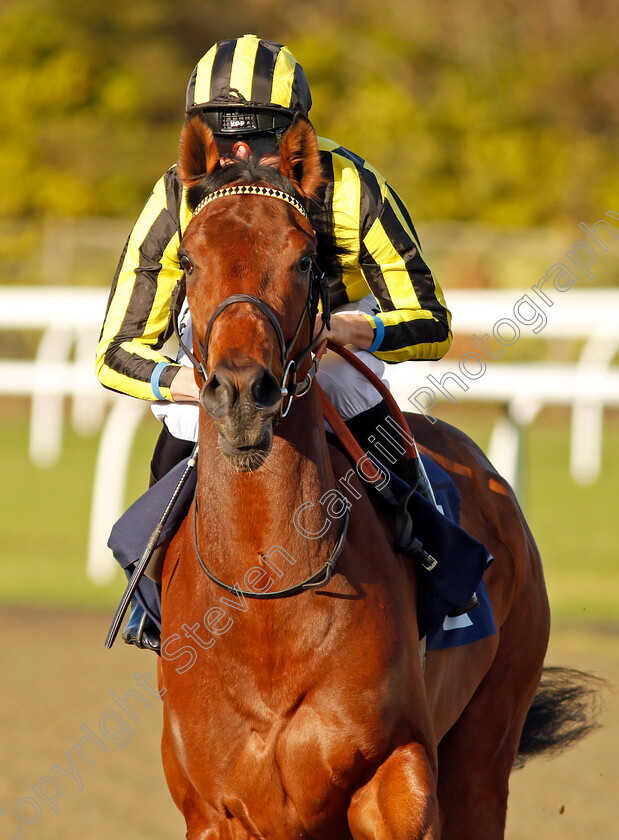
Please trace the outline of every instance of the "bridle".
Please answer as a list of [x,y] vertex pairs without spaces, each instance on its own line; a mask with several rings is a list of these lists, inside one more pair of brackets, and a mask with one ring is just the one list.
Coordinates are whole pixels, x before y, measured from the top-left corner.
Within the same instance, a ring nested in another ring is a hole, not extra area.
[[[318,368],[318,358],[314,359],[305,376],[300,382],[296,380],[296,374],[312,351],[323,341],[322,332],[330,327],[330,297],[328,281],[313,257],[309,275],[309,287],[305,305],[298,321],[292,338],[286,342],[276,313],[266,302],[251,294],[234,294],[223,300],[214,311],[207,325],[203,342],[200,342],[194,328],[194,341],[199,350],[197,355],[183,343],[178,326],[178,307],[172,306],[172,322],[180,344],[203,381],[207,381],[208,344],[215,321],[229,306],[239,303],[247,303],[255,307],[267,318],[277,337],[282,368],[282,379],[280,385],[282,400],[280,415],[283,419],[288,413],[294,398],[302,396],[308,392]],[[196,207],[193,213],[193,218],[213,201],[219,198],[241,194],[259,195],[285,201],[305,217],[309,218],[303,205],[293,196],[275,188],[252,185],[236,185],[217,190],[207,195]],[[292,354],[306,315],[313,326],[319,310],[319,301],[322,307],[322,327],[316,337],[293,358]],[[284,407],[285,396],[288,400]]]
[[[276,313],[266,302],[251,294],[234,294],[223,300],[216,308],[207,325],[203,343],[194,332],[194,341],[199,350],[197,356],[183,343],[178,326],[178,305],[172,305],[172,320],[179,343],[205,383],[208,378],[207,366],[209,342],[214,323],[221,313],[230,306],[239,303],[247,303],[255,307],[267,318],[277,337],[282,368],[280,417],[286,417],[294,399],[307,393],[317,372],[319,359],[315,358],[303,379],[299,383],[296,378],[297,373],[309,355],[321,342],[324,329],[330,327],[330,298],[328,281],[313,257],[310,269],[310,280],[307,298],[291,339],[287,343]],[[342,516],[335,543],[330,556],[321,569],[299,584],[273,592],[257,592],[228,585],[215,576],[206,565],[200,551],[198,541],[198,504],[196,496],[194,500],[194,547],[199,565],[208,579],[231,594],[254,599],[275,599],[293,596],[309,590],[321,588],[328,584],[345,543],[349,519],[348,506]],[[246,194],[259,195],[285,201],[305,217],[309,218],[303,205],[293,196],[275,188],[250,185],[237,185],[214,191],[205,197],[194,209],[194,217],[215,199],[231,195]],[[293,358],[292,353],[306,316],[312,328],[321,302],[323,326],[315,338]],[[284,409],[284,397],[289,400]]]

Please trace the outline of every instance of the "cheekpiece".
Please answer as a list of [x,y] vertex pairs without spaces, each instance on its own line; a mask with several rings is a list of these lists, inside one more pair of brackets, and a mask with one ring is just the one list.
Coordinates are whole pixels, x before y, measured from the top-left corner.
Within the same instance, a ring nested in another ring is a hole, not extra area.
[[206,196],[196,207],[193,212],[194,217],[211,202],[218,198],[233,195],[245,194],[262,196],[274,198],[284,201],[292,206],[306,218],[308,218],[307,212],[301,203],[297,199],[282,191],[270,187],[251,185],[239,185],[223,188],[215,191]]

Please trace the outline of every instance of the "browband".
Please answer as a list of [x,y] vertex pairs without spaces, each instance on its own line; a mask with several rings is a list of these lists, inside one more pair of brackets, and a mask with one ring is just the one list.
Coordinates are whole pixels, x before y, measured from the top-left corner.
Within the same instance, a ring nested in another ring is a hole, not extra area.
[[194,217],[212,201],[220,197],[243,194],[257,195],[275,198],[286,202],[292,206],[305,217],[308,218],[307,212],[301,203],[294,197],[286,193],[271,187],[251,185],[238,185],[220,189],[206,196],[196,207],[193,212]]

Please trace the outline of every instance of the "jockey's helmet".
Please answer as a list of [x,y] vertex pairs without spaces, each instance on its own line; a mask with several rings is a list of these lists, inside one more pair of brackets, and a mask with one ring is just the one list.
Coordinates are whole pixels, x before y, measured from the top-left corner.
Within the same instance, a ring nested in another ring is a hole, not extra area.
[[242,135],[268,132],[281,136],[291,123],[297,112],[307,116],[312,103],[310,89],[303,69],[286,46],[275,42],[261,39],[254,35],[245,35],[238,38],[218,42],[199,61],[191,76],[187,90],[186,107],[187,116],[199,113],[215,135]]

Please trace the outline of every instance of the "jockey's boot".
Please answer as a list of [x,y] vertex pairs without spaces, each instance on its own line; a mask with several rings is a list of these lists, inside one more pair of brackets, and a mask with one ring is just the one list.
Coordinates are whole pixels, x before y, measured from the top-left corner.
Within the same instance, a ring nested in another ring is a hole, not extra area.
[[[401,435],[391,424],[386,422],[391,414],[385,402],[382,401],[375,406],[346,421],[346,424],[364,452],[374,457],[390,470],[406,484],[410,486],[413,480]],[[387,431],[391,441],[380,433],[381,429]]]
[[463,609],[452,612],[448,614],[450,618],[457,617],[467,613],[479,606],[479,600],[476,593],[473,593],[467,605]]
[[[149,486],[151,486],[185,457],[191,454],[194,446],[193,442],[181,440],[173,436],[164,424],[156,444],[151,463],[151,472]],[[135,598],[131,603],[132,608],[128,622],[121,636],[126,643],[142,649],[148,649],[160,654],[161,644],[161,635],[159,629]],[[156,583],[160,583],[160,573],[168,543],[154,549],[146,574],[153,579]]]
[[148,615],[138,601],[134,599],[129,620],[122,634],[122,637],[126,644],[134,645],[139,648],[151,650],[160,654],[161,643],[160,632],[157,626]]

